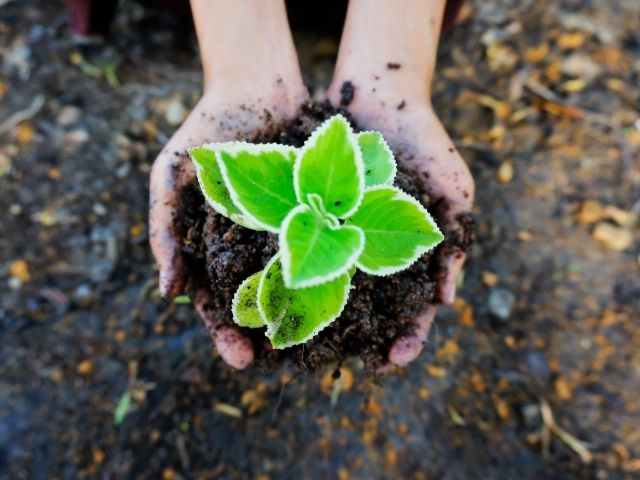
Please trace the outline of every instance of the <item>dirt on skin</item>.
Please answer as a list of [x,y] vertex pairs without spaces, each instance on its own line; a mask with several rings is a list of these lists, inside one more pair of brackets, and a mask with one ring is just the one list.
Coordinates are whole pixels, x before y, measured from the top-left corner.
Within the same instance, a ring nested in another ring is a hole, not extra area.
[[[382,277],[371,276],[359,271],[354,275],[348,303],[340,317],[306,344],[279,350],[272,349],[264,335],[264,329],[242,329],[253,339],[257,366],[267,369],[277,368],[283,360],[289,359],[301,369],[313,371],[328,365],[340,364],[350,357],[359,356],[371,368],[384,363],[394,339],[413,333],[413,320],[426,304],[435,302],[436,284],[433,279],[441,276],[440,268],[430,268],[431,252],[425,254],[408,269],[393,275]],[[183,222],[180,229],[185,232],[184,249],[189,258],[195,282],[199,284],[207,281],[213,293],[213,309],[217,310],[224,323],[232,324],[231,301],[241,282],[253,273],[260,271],[277,251],[277,236],[264,232],[256,232],[240,226],[216,213],[205,201],[197,186],[193,185],[184,192],[184,213],[178,216]],[[303,106],[299,117],[282,126],[278,132],[260,136],[252,141],[265,142],[278,142],[300,147],[313,130],[324,120],[339,111],[326,104],[309,103]],[[445,213],[445,206],[435,198],[426,193],[415,173],[406,170],[400,165],[394,184],[420,201],[427,208],[435,207],[436,219]],[[466,250],[470,247],[473,236],[473,222],[470,213],[464,238],[451,234],[451,240],[437,248],[453,248],[461,246]],[[346,83],[341,90],[353,93],[353,87]]]

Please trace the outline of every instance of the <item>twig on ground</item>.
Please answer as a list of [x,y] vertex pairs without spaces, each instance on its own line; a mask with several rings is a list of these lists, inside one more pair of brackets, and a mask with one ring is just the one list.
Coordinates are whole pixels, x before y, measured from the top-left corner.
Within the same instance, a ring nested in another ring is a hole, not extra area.
[[556,435],[559,439],[573,450],[581,459],[585,463],[590,463],[593,458],[592,454],[584,443],[563,429],[556,423],[550,406],[546,400],[541,400],[540,405],[541,413],[544,426],[552,433]]
[[35,116],[45,103],[45,99],[44,95],[40,94],[36,96],[28,107],[22,110],[16,111],[0,124],[0,134],[3,134],[11,130],[20,123]]

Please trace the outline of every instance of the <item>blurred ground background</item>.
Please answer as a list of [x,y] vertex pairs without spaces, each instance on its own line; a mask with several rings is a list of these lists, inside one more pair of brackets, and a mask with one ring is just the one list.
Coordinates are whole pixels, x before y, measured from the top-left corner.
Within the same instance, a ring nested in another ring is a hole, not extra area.
[[[147,243],[147,180],[152,159],[198,98],[201,80],[193,36],[175,18],[122,0],[109,43],[85,42],[71,35],[60,3],[26,0],[0,4],[0,478],[252,478],[389,478],[640,478],[640,240],[637,227],[640,208],[640,1],[485,1],[466,4],[457,28],[443,39],[433,102],[476,177],[479,237],[454,308],[441,308],[427,348],[416,363],[383,379],[367,379],[358,361],[345,365],[336,384],[329,371],[316,374],[232,372],[217,357],[190,306],[161,303]],[[306,77],[317,97],[330,75],[338,38],[304,28],[295,32]]]

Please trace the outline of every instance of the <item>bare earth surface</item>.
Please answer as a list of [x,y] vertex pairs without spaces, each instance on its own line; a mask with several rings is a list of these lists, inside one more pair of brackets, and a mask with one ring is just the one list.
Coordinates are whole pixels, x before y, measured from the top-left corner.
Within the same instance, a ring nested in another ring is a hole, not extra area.
[[[147,181],[151,161],[199,95],[201,77],[192,36],[170,19],[123,0],[109,44],[83,42],[70,36],[62,6],[55,2],[26,0],[0,5],[0,479],[55,478],[401,479],[408,478],[638,478],[640,474],[640,160],[640,3],[636,1],[487,1],[468,4],[457,29],[443,40],[433,100],[455,142],[470,164],[477,182],[478,241],[464,274],[464,285],[453,308],[441,308],[425,351],[413,365],[380,379],[367,378],[358,360],[343,366],[337,381],[331,371],[315,374],[233,372],[220,361],[191,306],[161,303],[147,243]],[[297,36],[308,81],[315,86],[327,81],[337,39],[308,31]]]

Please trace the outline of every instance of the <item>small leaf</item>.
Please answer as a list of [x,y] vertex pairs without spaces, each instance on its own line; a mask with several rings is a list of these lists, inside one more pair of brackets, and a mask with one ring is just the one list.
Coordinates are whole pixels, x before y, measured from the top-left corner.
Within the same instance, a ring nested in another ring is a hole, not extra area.
[[425,208],[414,198],[394,187],[386,186],[375,186],[366,191],[360,208],[347,222],[361,228],[365,236],[365,247],[357,262],[357,266],[366,273],[377,275],[386,275],[395,273],[408,267],[424,253],[431,250],[445,238]]
[[239,208],[233,203],[228,189],[225,184],[217,162],[215,149],[216,143],[193,148],[188,151],[189,154],[196,167],[197,178],[201,190],[206,200],[216,212],[245,227],[255,230],[263,230],[244,216]]
[[129,392],[127,390],[121,397],[115,410],[113,420],[115,425],[118,426],[122,424],[126,416],[129,411],[131,402],[131,397]]
[[190,304],[191,302],[189,295],[185,294],[175,297],[174,300],[173,300],[175,304]]
[[264,322],[258,310],[257,303],[257,292],[262,272],[260,271],[250,276],[241,283],[232,300],[232,313],[234,322],[242,327],[257,328],[264,326]]
[[364,246],[364,235],[359,228],[352,226],[340,226],[337,221],[331,223],[319,216],[307,205],[300,205],[291,211],[283,223],[281,233],[279,237],[279,249],[282,255],[285,283],[290,288],[304,288],[313,286],[333,280],[346,272],[354,265]]
[[313,287],[301,289],[288,289],[284,283],[282,266],[278,254],[270,260],[265,269],[260,282],[258,293],[258,303],[260,311],[267,326],[267,336],[275,349],[280,349],[305,342],[312,338],[336,319],[341,313],[347,302],[350,288],[350,278],[348,274],[344,274],[332,281]]
[[300,203],[307,202],[308,194],[318,194],[323,200],[327,211],[339,218],[346,218],[356,210],[361,200],[364,187],[364,169],[361,152],[354,134],[347,120],[340,115],[336,115],[319,126],[305,143],[296,160],[294,170],[294,179],[297,198]]
[[365,183],[367,187],[384,184],[391,184],[396,174],[397,166],[393,154],[383,137],[381,133],[373,131],[367,131],[358,133],[357,138],[362,154],[364,165]]
[[298,204],[293,185],[293,163],[296,153],[296,148],[273,144],[252,144],[244,142],[230,142],[216,145],[220,170],[233,201],[249,219],[266,230],[277,233],[284,218]]

